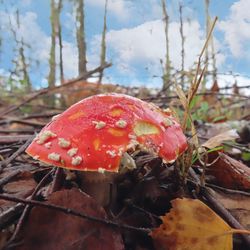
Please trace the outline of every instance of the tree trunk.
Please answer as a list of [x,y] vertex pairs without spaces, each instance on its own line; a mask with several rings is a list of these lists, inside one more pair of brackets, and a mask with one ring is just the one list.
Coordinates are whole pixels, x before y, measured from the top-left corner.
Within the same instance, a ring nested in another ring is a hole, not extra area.
[[162,0],[162,6],[163,16],[165,24],[165,29],[166,47],[166,59],[163,76],[163,89],[166,93],[166,90],[168,90],[171,84],[170,81],[170,75],[171,67],[170,63],[169,48],[169,36],[168,32],[169,26],[169,17],[167,13],[167,9],[166,7],[165,0]]
[[62,84],[64,81],[64,77],[63,60],[63,53],[62,49],[63,51],[62,37],[60,17],[61,12],[62,8],[62,0],[59,0],[57,8],[57,20],[58,32],[57,37],[58,35],[59,47],[59,62],[60,76],[60,80]]
[[87,69],[86,64],[87,66],[86,53],[86,46],[85,37],[84,18],[84,0],[77,0],[76,3],[77,6],[76,11],[76,34],[77,38],[78,54],[78,74],[81,75],[85,73],[86,73]]
[[[108,0],[106,0],[105,3],[104,19],[103,28],[102,36],[101,47],[100,64],[100,66],[104,66],[106,62],[106,35],[107,27],[106,23],[107,13],[107,8]],[[103,74],[104,70],[101,70],[100,73],[98,82],[100,83],[102,82]]]
[[[23,88],[22,90],[30,92],[32,89],[32,85],[30,80],[29,71],[29,64],[27,59],[25,55],[25,49],[29,46],[24,42],[22,37],[19,39],[17,35],[17,32],[20,28],[19,12],[17,9],[16,14],[16,20],[17,30],[14,27],[11,20],[10,15],[9,16],[9,20],[10,30],[13,36],[16,45],[16,49],[13,50],[17,52],[16,59],[11,60],[15,66],[15,68],[11,73],[11,75],[15,75],[19,78],[19,83]],[[11,83],[11,89],[14,90],[15,86]]]
[[182,87],[184,87],[185,73],[184,68],[185,52],[184,47],[185,39],[183,31],[183,25],[182,8],[183,7],[180,3],[179,7],[180,19],[180,27],[181,43],[181,60],[182,58],[181,63],[181,83]]
[[[48,83],[48,87],[51,88],[55,86],[56,76],[56,33],[57,29],[56,24],[56,11],[55,0],[51,0],[51,14],[50,18],[51,24],[51,46],[50,50],[49,67]],[[51,95],[48,99],[48,104],[52,106],[55,104],[54,95]]]
[[28,65],[26,61],[27,61],[24,53],[24,43],[22,39],[21,41],[19,50],[19,54],[21,63],[21,69],[23,76],[23,80],[26,87],[26,89],[29,93],[32,89],[32,86],[29,75],[28,70]]

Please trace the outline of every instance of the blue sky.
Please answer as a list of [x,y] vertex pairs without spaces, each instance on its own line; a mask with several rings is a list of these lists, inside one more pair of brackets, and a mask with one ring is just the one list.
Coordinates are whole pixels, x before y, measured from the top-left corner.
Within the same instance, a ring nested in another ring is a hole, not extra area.
[[[105,82],[119,83],[127,85],[142,85],[154,87],[161,87],[161,79],[162,71],[160,60],[165,58],[165,49],[164,26],[162,19],[161,0],[109,0],[108,8],[107,59],[113,63],[113,67],[105,71]],[[14,55],[13,50],[13,39],[9,31],[8,15],[13,19],[13,14],[18,7],[20,13],[20,29],[18,33],[31,48],[25,53],[31,58],[30,65],[30,72],[32,81],[35,86],[46,86],[48,71],[48,59],[50,44],[50,25],[49,21],[50,11],[50,0],[5,0],[0,6],[1,35],[3,39],[0,62],[0,74],[8,75],[9,70],[13,67],[11,61]],[[231,71],[235,74],[241,76],[236,77],[239,85],[250,85],[249,71],[250,59],[250,0],[210,0],[210,17],[218,16],[219,20],[216,26],[214,39],[218,72],[225,73]],[[178,70],[181,65],[179,23],[179,15],[178,10],[179,2],[183,4],[185,46],[185,70],[190,69],[196,61],[205,39],[205,13],[203,0],[187,0],[183,1],[167,0],[168,11],[170,18],[170,57],[173,67]],[[105,0],[85,0],[85,6],[86,18],[85,22],[88,53],[88,69],[98,66],[101,33],[103,24],[104,4]],[[63,26],[63,53],[66,78],[70,79],[77,76],[77,54],[75,37],[74,11],[71,2],[65,0],[61,19]],[[234,83],[235,78],[228,75],[219,75],[219,82],[221,86]]]

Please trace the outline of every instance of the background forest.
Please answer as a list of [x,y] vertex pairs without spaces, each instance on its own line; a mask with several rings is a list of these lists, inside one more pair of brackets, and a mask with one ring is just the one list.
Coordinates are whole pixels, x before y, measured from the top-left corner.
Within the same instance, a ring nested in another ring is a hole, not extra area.
[[[158,1],[152,0],[147,5],[140,1],[79,1],[32,1],[7,1],[1,0],[1,17],[1,88],[8,90],[34,90],[42,87],[59,85],[99,66],[104,67],[99,73],[87,78],[91,81],[119,84],[126,86],[138,86],[155,88],[169,90],[174,81],[184,86],[188,84],[195,71],[198,56],[211,26],[213,18],[217,15],[219,19],[207,47],[205,56],[202,61],[207,67],[203,83],[209,88],[217,81],[220,88],[232,88],[233,84],[243,87],[249,85],[249,79],[247,75],[247,55],[244,57],[244,50],[248,51],[248,35],[243,33],[247,28],[249,16],[243,11],[248,1],[230,1],[218,3],[209,0],[201,1]],[[112,63],[112,67],[107,67],[106,63]]]

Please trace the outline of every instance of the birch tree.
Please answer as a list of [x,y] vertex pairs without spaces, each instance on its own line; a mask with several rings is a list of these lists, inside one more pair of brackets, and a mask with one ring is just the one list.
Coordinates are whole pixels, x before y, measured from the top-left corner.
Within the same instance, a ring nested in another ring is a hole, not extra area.
[[163,76],[163,90],[167,90],[170,86],[170,77],[171,65],[169,53],[169,33],[168,35],[169,29],[169,17],[167,12],[167,8],[166,5],[165,0],[161,0],[162,6],[163,18],[165,26],[165,31],[166,47],[166,51],[165,64]]
[[185,40],[183,28],[183,20],[182,9],[183,7],[180,3],[179,7],[180,21],[180,28],[181,44],[181,83],[182,87],[184,86],[185,74],[184,63],[185,63],[184,59],[185,61],[185,52],[184,48]]
[[85,73],[86,73],[87,69],[86,48],[85,35],[84,8],[84,0],[76,0],[76,33],[78,52],[78,74],[81,75]]
[[[12,62],[14,64],[14,68],[11,72],[11,79],[14,74],[19,79],[18,81],[25,91],[29,91],[28,92],[32,90],[32,86],[29,74],[29,61],[27,58],[25,53],[27,48],[29,48],[29,45],[25,43],[21,33],[19,32],[20,28],[20,19],[19,12],[20,11],[16,10],[15,15],[15,24],[12,23],[12,19],[9,13],[9,18],[10,32],[11,32],[15,42],[15,46],[14,50],[16,53],[16,55]],[[13,84],[11,83],[12,90],[14,88]]]
[[55,0],[51,0],[50,5],[50,13],[51,31],[51,45],[50,50],[49,67],[48,84],[49,88],[51,88],[55,86],[56,76],[56,29],[57,31],[56,24],[56,5]]
[[[105,3],[104,15],[103,28],[102,34],[101,47],[100,62],[100,66],[104,66],[106,62],[106,39],[107,23],[107,10],[108,0],[106,0]],[[103,76],[103,74],[104,70],[101,70],[99,75],[99,79],[98,82],[101,83]]]

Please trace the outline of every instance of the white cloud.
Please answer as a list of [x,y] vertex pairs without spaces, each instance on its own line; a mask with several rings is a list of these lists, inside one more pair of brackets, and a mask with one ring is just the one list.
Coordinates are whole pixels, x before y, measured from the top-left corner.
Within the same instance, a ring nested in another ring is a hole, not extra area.
[[[131,9],[133,5],[132,4],[130,1],[122,0],[109,0],[108,3],[108,12],[112,13],[113,14],[117,17],[122,20],[128,20],[128,19],[131,15]],[[102,8],[104,11],[105,1],[106,0],[87,0],[86,3],[86,4]]]
[[[154,21],[146,22],[140,25],[130,29],[112,30],[107,33],[107,46],[110,57],[114,64],[118,66],[121,72],[126,68],[125,74],[129,73],[134,73],[133,67],[148,67],[153,74],[162,74],[161,69],[160,60],[165,61],[165,40],[164,25],[161,20],[156,20]],[[196,61],[204,43],[204,33],[197,21],[184,22],[185,48],[185,68],[187,69],[191,67]],[[169,26],[169,37],[170,45],[169,49],[172,66],[177,69],[180,69],[181,65],[181,40],[179,32],[179,22],[172,22]],[[100,36],[97,36],[92,43],[92,53],[98,55],[99,53]],[[219,63],[223,62],[222,56],[218,61]],[[218,42],[215,46],[219,46]]]
[[[242,87],[247,86],[247,88],[241,88],[239,89],[239,93],[243,95],[250,95],[250,88],[249,90],[250,82],[250,78],[239,73],[233,72],[235,73],[229,72],[225,73],[218,73],[217,78],[218,85],[221,90],[219,91],[222,93],[232,93],[233,90],[234,89],[229,87],[233,87],[234,84],[237,83],[237,87],[238,86]],[[213,81],[211,76],[210,75],[207,79],[206,89],[211,89],[212,85],[213,85]],[[228,87],[230,88],[226,89],[224,89]]]
[[230,11],[230,16],[226,20],[222,21],[218,24],[219,29],[223,31],[225,36],[225,40],[229,47],[233,56],[238,57],[246,57],[250,58],[249,56],[250,50],[250,14],[249,10],[250,4],[250,0],[241,0],[236,2],[231,6]]
[[30,5],[31,5],[32,0],[21,0],[21,5],[25,7],[29,6]]
[[[128,24],[148,21],[149,20],[157,19],[162,16],[162,10],[161,5],[159,0],[147,0],[146,4],[144,0],[108,0],[108,6],[107,10],[108,12],[108,16],[113,15],[114,15],[119,22],[127,23]],[[86,5],[97,7],[104,10],[105,4],[105,0],[86,0]]]
[[[17,32],[18,40],[22,39],[26,44],[30,46],[30,49],[26,50],[30,53],[27,55],[33,59],[33,60],[37,60],[40,64],[39,70],[36,71],[37,79],[39,75],[43,77],[48,75],[48,65],[51,39],[49,34],[46,34],[38,24],[37,21],[37,14],[33,12],[27,12],[20,16],[20,26],[18,30],[17,27],[14,14],[10,14],[11,21],[14,27]],[[77,73],[77,51],[75,45],[69,42],[63,41],[63,52],[64,70],[66,78],[70,78],[74,77]],[[3,12],[0,12],[0,21],[3,25],[3,30],[11,37],[9,21],[9,17],[7,13]],[[57,62],[59,57],[57,52]]]
[[[249,86],[250,84],[250,78],[248,77],[242,76],[239,74],[235,73],[235,76],[229,73],[227,74],[219,74],[218,77],[218,81],[219,87],[233,86],[234,83],[237,82],[237,85],[240,86]],[[250,94],[250,92],[249,88],[247,88],[243,90],[240,91],[244,94]]]
[[1,12],[0,18],[2,25],[3,23],[3,28],[5,32],[9,33],[9,36],[13,36],[10,32],[10,28],[9,17],[10,19],[13,27],[16,31],[17,36],[19,41],[22,39],[27,44],[32,47],[32,55],[36,58],[42,60],[47,60],[48,58],[48,48],[50,45],[50,38],[45,34],[37,23],[37,14],[33,12],[27,12],[23,15],[20,16],[20,26],[18,29],[17,27],[15,15],[12,13],[8,15],[7,13],[3,12]]

